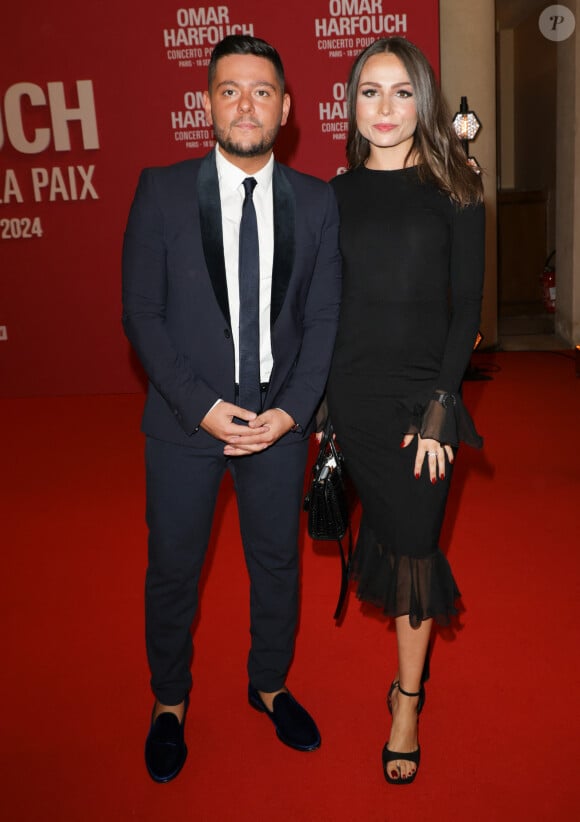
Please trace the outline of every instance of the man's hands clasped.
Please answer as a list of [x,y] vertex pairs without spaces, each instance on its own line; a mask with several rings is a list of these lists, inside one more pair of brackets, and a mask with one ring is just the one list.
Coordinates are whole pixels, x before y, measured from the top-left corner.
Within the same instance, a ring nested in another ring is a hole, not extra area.
[[[226,443],[224,450],[224,454],[229,457],[245,456],[253,453],[257,453],[266,449],[291,430],[295,423],[292,417],[281,409],[269,409],[258,415],[234,404],[223,401],[213,407],[206,415],[201,422],[201,427],[212,436]],[[247,426],[234,421],[234,418],[247,421]]]

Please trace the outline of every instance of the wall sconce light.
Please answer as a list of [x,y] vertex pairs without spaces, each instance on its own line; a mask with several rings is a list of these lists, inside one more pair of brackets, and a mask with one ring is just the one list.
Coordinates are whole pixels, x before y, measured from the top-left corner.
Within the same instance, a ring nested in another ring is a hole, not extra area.
[[481,127],[481,123],[474,111],[469,110],[466,96],[462,96],[461,98],[459,111],[454,116],[452,123],[454,129],[461,142],[469,162],[479,174],[480,167],[476,159],[469,155],[469,143],[475,139]]

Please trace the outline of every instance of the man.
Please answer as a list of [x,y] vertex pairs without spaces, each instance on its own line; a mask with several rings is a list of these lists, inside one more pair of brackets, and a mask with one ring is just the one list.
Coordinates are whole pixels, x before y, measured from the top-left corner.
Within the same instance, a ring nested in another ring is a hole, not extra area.
[[279,54],[267,42],[249,36],[228,36],[214,48],[209,67],[209,89],[204,96],[206,117],[214,129],[217,147],[204,158],[142,172],[126,230],[123,257],[124,328],[150,379],[142,426],[146,439],[147,519],[149,530],[149,559],[146,581],[146,640],[155,702],[144,754],[152,779],[164,783],[177,776],[185,760],[184,726],[191,680],[191,625],[197,606],[197,586],[210,533],[216,496],[225,470],[232,472],[237,495],[241,532],[251,587],[250,608],[251,642],[248,663],[250,705],[270,717],[281,741],[299,750],[315,750],[321,743],[316,723],[286,689],[286,677],[293,653],[298,601],[298,527],[304,473],[313,416],[325,386],[337,324],[340,293],[337,207],[328,184],[275,163],[272,150],[279,128],[287,122],[290,104]]

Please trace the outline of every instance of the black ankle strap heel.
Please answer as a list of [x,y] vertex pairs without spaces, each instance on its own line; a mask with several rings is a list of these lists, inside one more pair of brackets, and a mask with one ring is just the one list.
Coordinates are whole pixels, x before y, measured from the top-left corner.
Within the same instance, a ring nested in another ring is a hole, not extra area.
[[[393,751],[388,748],[388,742],[383,747],[382,756],[383,773],[387,783],[399,785],[404,784],[409,784],[413,782],[417,774],[420,762],[420,745],[415,751],[409,752],[399,752]],[[401,687],[399,681],[395,680],[391,684],[387,698],[387,705],[392,715],[392,695],[395,689],[398,689],[399,693],[407,697],[419,697],[417,705],[417,716],[423,707],[425,700],[425,690],[422,682],[419,692],[411,692],[407,691]],[[411,762],[416,765],[416,769],[409,777],[403,778],[399,772],[399,776],[393,776],[389,771],[389,763],[396,760],[403,760]]]

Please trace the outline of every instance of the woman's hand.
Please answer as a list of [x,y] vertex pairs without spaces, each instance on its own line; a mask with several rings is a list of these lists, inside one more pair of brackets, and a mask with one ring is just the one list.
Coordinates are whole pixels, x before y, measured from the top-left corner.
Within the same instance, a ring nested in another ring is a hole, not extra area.
[[444,445],[433,439],[423,439],[418,435],[406,434],[401,443],[402,448],[407,448],[417,435],[417,451],[414,468],[414,474],[416,479],[420,478],[424,461],[427,461],[431,483],[435,484],[438,478],[442,480],[445,478],[446,457],[452,465],[454,458],[454,454],[450,445]]

